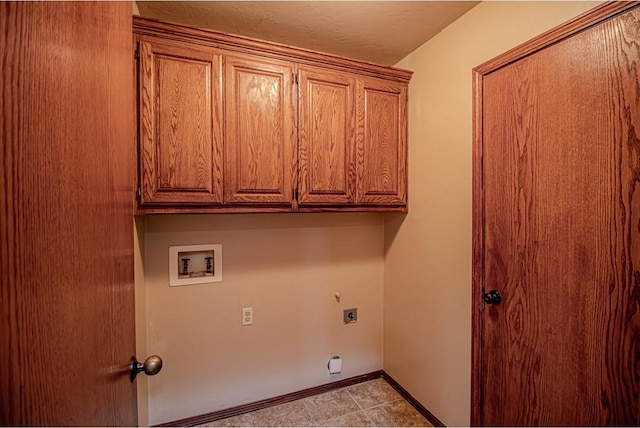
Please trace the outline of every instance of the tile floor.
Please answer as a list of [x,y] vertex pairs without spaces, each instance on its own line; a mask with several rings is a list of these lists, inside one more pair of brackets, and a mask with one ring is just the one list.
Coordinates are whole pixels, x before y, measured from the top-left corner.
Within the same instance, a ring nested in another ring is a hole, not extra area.
[[321,426],[344,427],[419,427],[432,425],[405,400],[382,378],[366,382],[280,405],[213,422],[201,426],[210,427],[254,427],[258,426],[269,427],[310,427]]

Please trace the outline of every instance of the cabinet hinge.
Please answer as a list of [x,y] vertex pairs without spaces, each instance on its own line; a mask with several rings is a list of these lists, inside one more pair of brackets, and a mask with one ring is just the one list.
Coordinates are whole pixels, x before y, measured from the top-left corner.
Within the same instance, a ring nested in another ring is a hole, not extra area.
[[136,45],[136,47],[134,53],[134,58],[135,60],[139,60],[140,56],[139,49],[139,45]]
[[298,190],[296,189],[292,189],[292,199],[296,201],[298,201],[298,195],[299,197]]
[[141,201],[142,190],[141,192],[141,187],[138,187],[137,190],[136,194],[139,201],[140,199]]
[[297,73],[293,74],[292,75],[292,85],[295,84],[299,84],[299,80],[298,75]]

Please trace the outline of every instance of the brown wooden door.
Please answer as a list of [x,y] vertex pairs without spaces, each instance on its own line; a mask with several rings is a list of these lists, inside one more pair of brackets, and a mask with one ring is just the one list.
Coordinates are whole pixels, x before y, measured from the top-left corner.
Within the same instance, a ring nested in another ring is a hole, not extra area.
[[405,205],[407,200],[407,84],[371,79],[360,79],[358,83],[357,97],[358,137],[358,148],[356,157],[357,167],[357,191],[356,200],[358,204],[385,205]]
[[138,70],[139,86],[140,173],[141,205],[174,204],[221,204],[222,199],[222,63],[220,55],[211,50],[200,49],[159,39],[143,38],[139,41],[140,66]]
[[299,205],[326,205],[349,204],[354,202],[356,173],[355,168],[355,80],[353,75],[308,67],[300,67],[299,72],[299,178]]
[[[476,369],[473,423],[488,425],[639,425],[640,362],[640,8],[604,20],[613,10],[630,5],[605,5],[596,12],[477,69],[477,130],[474,225],[475,235],[474,294],[476,313],[474,328]],[[496,290],[503,296],[501,305],[481,304],[482,285],[486,291]]]
[[136,426],[137,418],[135,386],[128,378],[128,363],[135,350],[133,270],[133,227],[134,131],[131,29],[131,2],[1,2],[0,7],[0,50],[2,54],[0,125],[0,425],[27,425]]
[[226,56],[224,67],[225,85],[225,167],[224,200],[225,204],[257,204],[292,205],[294,198],[296,169],[295,124],[293,90],[293,64],[280,61],[270,61],[248,56]]

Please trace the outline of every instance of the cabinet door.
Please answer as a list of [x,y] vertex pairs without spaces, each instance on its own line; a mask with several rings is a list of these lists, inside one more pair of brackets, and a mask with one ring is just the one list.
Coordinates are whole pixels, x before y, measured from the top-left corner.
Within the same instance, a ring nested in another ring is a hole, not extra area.
[[407,85],[375,79],[363,79],[358,82],[358,139],[357,170],[357,203],[369,205],[406,205],[407,193]]
[[355,80],[352,75],[307,67],[300,67],[299,104],[299,192],[299,205],[325,205],[348,204],[354,202],[355,186]]
[[140,116],[140,167],[141,205],[166,204],[220,204],[222,200],[222,151],[221,56],[211,51],[188,47],[161,40],[146,40],[140,42],[139,96]]
[[293,65],[287,62],[269,61],[248,56],[238,57],[225,57],[225,171],[224,200],[225,204],[292,205],[293,201],[294,180],[296,172],[295,124],[292,87]]

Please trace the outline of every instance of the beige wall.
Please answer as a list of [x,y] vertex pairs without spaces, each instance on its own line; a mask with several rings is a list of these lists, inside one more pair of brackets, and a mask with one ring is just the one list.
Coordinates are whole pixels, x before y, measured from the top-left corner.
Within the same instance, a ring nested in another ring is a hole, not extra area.
[[[149,423],[155,424],[227,408],[382,369],[383,227],[383,214],[350,214],[293,214],[170,216],[150,216],[146,218],[144,281],[140,293],[146,293],[146,348],[149,354],[161,354],[165,365],[159,376],[148,378]],[[175,287],[168,286],[168,246],[219,243],[223,245],[223,279],[221,283]],[[329,358],[339,354],[344,360],[343,375],[329,376],[326,366]],[[349,325],[342,324],[342,309],[358,307],[358,323]],[[254,307],[254,326],[241,327],[241,307]],[[341,292],[341,302],[336,302],[335,291]]]
[[[136,335],[136,356],[138,360],[143,360],[149,355],[147,351],[147,320],[146,289],[144,281],[144,261],[145,223],[145,217],[137,217],[134,221],[134,261],[135,283],[135,313]],[[138,426],[149,426],[148,378],[141,375],[136,378],[137,393],[138,421]]]
[[596,2],[485,2],[474,8],[396,65],[415,71],[410,87],[409,122],[409,188],[410,212],[406,215],[389,215],[385,216],[384,369],[445,424],[453,426],[468,425],[470,416],[471,314],[471,240],[472,68],[533,37],[595,6]]

